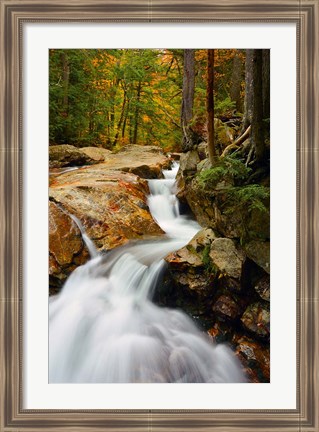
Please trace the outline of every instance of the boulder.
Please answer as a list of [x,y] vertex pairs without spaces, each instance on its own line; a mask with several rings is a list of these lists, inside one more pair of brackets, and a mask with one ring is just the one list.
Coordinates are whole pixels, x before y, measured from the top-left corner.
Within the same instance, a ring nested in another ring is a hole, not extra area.
[[269,274],[270,274],[270,241],[264,241],[252,240],[243,246],[244,249],[248,257]]
[[164,155],[161,148],[153,146],[128,145],[122,148],[118,152],[109,154],[104,163],[105,170],[106,169],[118,170],[135,174],[142,178],[150,179],[161,178],[163,177],[162,173],[162,169],[168,168],[171,164],[171,159]]
[[221,273],[236,280],[240,281],[242,273],[242,269],[245,259],[245,255],[241,249],[236,246],[234,242],[230,239],[226,238],[217,238],[212,242],[209,255],[213,263],[213,265],[217,266]]
[[240,360],[244,367],[247,376],[250,382],[258,383],[262,382],[266,383],[270,382],[270,353],[269,346],[253,340],[245,336],[242,336],[238,338],[235,335],[234,339],[235,345],[235,351]]
[[[165,281],[167,285],[172,285],[174,289],[171,295],[178,298],[179,306],[188,311],[191,310],[193,314],[199,315],[210,312],[214,299],[218,293],[218,289],[234,291],[241,291],[241,283],[242,269],[245,259],[245,255],[232,240],[223,238],[218,238],[215,232],[211,229],[204,229],[197,233],[194,237],[186,246],[168,255],[165,259],[168,266],[168,270]],[[166,305],[174,306],[174,303]]]
[[82,153],[83,152],[88,156],[97,162],[102,162],[106,160],[112,152],[109,150],[104,148],[96,147],[85,147],[81,148]]
[[76,266],[83,264],[88,260],[89,256],[88,252],[83,242],[79,228],[76,225],[69,215],[64,211],[54,202],[49,202],[49,271],[50,287],[60,287],[66,279],[69,274],[73,271]]
[[96,160],[91,157],[85,153],[81,150],[71,145],[64,144],[66,145],[55,145],[49,146],[49,168],[60,168],[68,166],[79,166],[88,165],[96,163]]
[[214,304],[212,309],[213,309],[214,314],[215,313],[220,317],[227,320],[233,321],[237,319],[240,315],[241,314],[241,310],[239,304],[229,295],[221,295]]
[[68,172],[56,177],[52,180],[49,192],[50,199],[60,205],[69,213],[76,216],[82,223],[86,232],[99,250],[108,250],[125,243],[131,239],[145,238],[145,236],[152,236],[161,235],[163,232],[153,219],[147,205],[148,186],[146,181],[133,174],[106,170],[104,163],[93,166],[79,169],[75,171]]
[[254,288],[255,290],[262,299],[269,302],[270,300],[270,277],[269,275],[265,275],[263,278],[258,281]]
[[241,321],[245,329],[254,334],[255,336],[260,337],[268,338],[270,333],[270,315],[269,308],[265,306],[259,302],[249,305],[242,316]]
[[[270,236],[270,221],[269,214],[259,209],[249,209],[249,206],[242,206],[239,211],[231,200],[229,200],[228,189],[230,185],[227,181],[219,182],[216,186],[214,190],[206,190],[200,185],[196,176],[191,178],[179,173],[178,178],[178,195],[181,199],[186,200],[196,219],[202,226],[210,227],[219,232],[223,236],[234,239],[244,239],[246,242],[250,240],[269,240]],[[206,161],[205,159],[197,166],[201,169],[205,167]]]
[[186,175],[195,174],[197,170],[197,165],[200,161],[200,159],[197,151],[196,150],[192,150],[185,153],[183,153],[180,158],[180,172],[184,175]]

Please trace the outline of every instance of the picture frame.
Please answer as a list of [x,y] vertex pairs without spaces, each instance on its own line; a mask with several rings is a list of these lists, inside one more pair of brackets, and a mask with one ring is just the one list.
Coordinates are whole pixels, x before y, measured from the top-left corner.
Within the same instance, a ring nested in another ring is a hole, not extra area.
[[[1,0],[1,38],[0,65],[1,69],[0,162],[1,191],[0,196],[0,253],[1,261],[0,342],[0,430],[14,432],[42,430],[63,431],[67,429],[91,431],[95,430],[178,431],[191,430],[250,431],[319,431],[318,369],[319,365],[318,335],[319,331],[318,308],[318,216],[317,190],[318,178],[318,120],[319,90],[318,78],[319,4],[317,0],[213,0],[191,1],[180,0],[124,1],[103,0],[58,2],[54,0]],[[293,410],[162,410],[151,409],[131,410],[46,410],[24,409],[22,403],[23,355],[22,351],[23,337],[23,234],[22,214],[23,179],[22,167],[23,145],[22,122],[23,105],[22,96],[22,79],[23,25],[29,22],[40,22],[44,24],[51,22],[171,22],[246,22],[261,23],[282,22],[295,23],[297,27],[297,176],[297,336],[297,408]]]

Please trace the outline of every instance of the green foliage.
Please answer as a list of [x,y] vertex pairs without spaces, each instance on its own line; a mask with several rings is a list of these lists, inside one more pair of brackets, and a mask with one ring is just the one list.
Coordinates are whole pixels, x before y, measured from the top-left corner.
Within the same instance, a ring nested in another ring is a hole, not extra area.
[[215,105],[215,116],[217,117],[226,113],[232,111],[236,108],[236,104],[235,102],[231,100],[229,96],[228,96],[223,100],[216,100]]
[[209,254],[210,254],[210,245],[206,245],[202,253],[202,261],[204,265],[205,269],[205,272],[210,275],[214,275],[215,276],[219,274],[219,270],[215,264],[212,261]]
[[211,261],[209,254],[210,252],[210,245],[206,245],[203,251],[202,256],[202,260],[205,267],[208,268],[210,267]]
[[179,64],[181,60],[179,50],[135,49],[52,49],[49,53],[49,126],[50,142],[58,144],[68,143],[78,146],[92,145],[110,148],[119,147],[131,143],[159,145],[167,149],[176,149],[181,142],[180,119],[182,70]]
[[234,209],[232,211],[235,209],[239,210],[244,209],[248,210],[248,212],[255,210],[262,212],[269,213],[270,188],[257,184],[252,184],[244,186],[238,187],[233,187],[228,189],[227,194],[228,199],[231,200],[234,205]]
[[247,179],[251,171],[251,169],[245,166],[243,162],[230,156],[228,156],[219,159],[213,167],[205,170],[199,173],[198,177],[198,181],[201,187],[208,189],[212,189],[220,182],[224,180],[228,183],[232,184]]

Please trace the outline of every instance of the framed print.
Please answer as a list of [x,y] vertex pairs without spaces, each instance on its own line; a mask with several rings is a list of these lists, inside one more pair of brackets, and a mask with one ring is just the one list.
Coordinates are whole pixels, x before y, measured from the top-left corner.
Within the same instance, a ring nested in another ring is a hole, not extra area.
[[[73,2],[1,0],[1,244],[1,280],[0,423],[2,431],[47,430],[153,430],[318,431],[318,244],[317,240],[318,122],[318,0],[224,1],[77,1]],[[189,97],[193,74],[195,85],[191,103]],[[238,70],[237,100],[234,88]],[[164,257],[168,271],[161,270]]]

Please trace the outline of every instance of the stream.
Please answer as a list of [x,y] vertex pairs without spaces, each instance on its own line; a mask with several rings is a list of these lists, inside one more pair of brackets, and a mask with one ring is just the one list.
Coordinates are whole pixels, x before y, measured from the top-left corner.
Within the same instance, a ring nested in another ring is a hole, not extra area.
[[90,261],[75,270],[70,276],[59,294],[49,299],[49,383],[233,383],[246,381],[239,362],[231,350],[225,345],[217,345],[195,325],[183,311],[159,307],[151,301],[158,281],[165,266],[164,257],[186,245],[201,228],[195,221],[180,214],[178,200],[174,193],[175,178],[178,170],[178,164],[174,164],[171,170],[163,170],[164,179],[149,180],[150,195],[148,199],[148,204],[153,217],[166,234],[163,238],[152,240],[133,242],[105,254],[97,252],[92,241],[87,237],[79,220],[73,217],[80,229],[91,255]]

